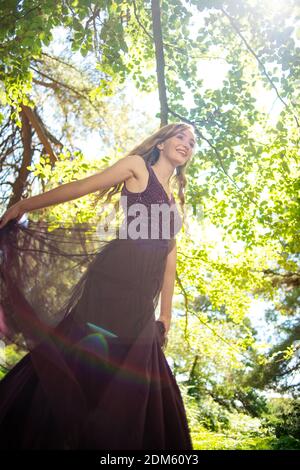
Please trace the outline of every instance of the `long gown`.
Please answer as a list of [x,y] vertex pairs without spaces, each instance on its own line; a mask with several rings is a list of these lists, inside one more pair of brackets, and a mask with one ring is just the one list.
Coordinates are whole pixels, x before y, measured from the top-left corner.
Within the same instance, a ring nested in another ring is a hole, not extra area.
[[[85,257],[86,269],[82,275],[79,262],[69,273],[72,281],[67,289],[68,296],[63,317],[58,316],[58,305],[51,304],[50,297],[59,299],[63,280],[69,276],[59,273],[58,260],[65,257],[53,256],[53,247],[61,247],[68,237],[55,237],[56,231],[47,233],[43,225],[31,224],[32,229],[12,220],[0,230],[1,282],[0,326],[2,337],[13,331],[12,342],[20,341],[29,350],[18,363],[8,371],[0,383],[0,449],[31,449],[164,450],[193,450],[190,431],[180,390],[164,354],[162,323],[155,319],[155,311],[162,286],[166,260],[182,222],[173,195],[170,199],[155,174],[150,163],[144,160],[149,173],[147,188],[141,193],[130,192],[124,183],[121,194],[127,205],[123,234],[128,234],[128,227],[135,218],[128,209],[135,203],[141,203],[149,209],[154,204],[172,206],[169,236],[163,236],[161,219],[158,224],[159,237],[140,238],[118,237],[105,242],[94,254]],[[150,210],[140,224],[148,223],[148,236],[152,228]],[[47,236],[52,243],[46,265],[44,257],[47,252]],[[58,284],[53,296],[51,281]],[[74,233],[70,232],[69,238],[76,244]],[[52,309],[52,317],[45,315]]]

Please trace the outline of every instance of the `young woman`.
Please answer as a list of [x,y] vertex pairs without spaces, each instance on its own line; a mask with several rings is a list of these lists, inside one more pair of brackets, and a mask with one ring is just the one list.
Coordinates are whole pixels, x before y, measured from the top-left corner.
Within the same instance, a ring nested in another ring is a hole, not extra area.
[[[194,151],[195,137],[192,127],[181,122],[162,127],[112,166],[99,173],[18,202],[5,212],[0,223],[1,284],[0,297],[0,329],[2,337],[18,345],[27,353],[0,381],[0,449],[98,449],[108,450],[193,449],[181,393],[164,354],[171,318],[171,310],[176,268],[176,234],[183,224],[170,185],[171,176],[176,172],[179,199],[184,203],[185,171]],[[99,190],[101,198],[111,187],[114,195],[121,187],[122,208],[127,207],[123,228],[116,238],[105,242],[94,252],[86,249],[86,240],[92,237],[86,226],[80,231],[77,226],[49,231],[46,224],[30,221],[27,226],[18,223],[24,213],[75,199]],[[161,300],[159,320],[155,320],[155,311],[160,296]],[[153,211],[154,206],[169,211]]]

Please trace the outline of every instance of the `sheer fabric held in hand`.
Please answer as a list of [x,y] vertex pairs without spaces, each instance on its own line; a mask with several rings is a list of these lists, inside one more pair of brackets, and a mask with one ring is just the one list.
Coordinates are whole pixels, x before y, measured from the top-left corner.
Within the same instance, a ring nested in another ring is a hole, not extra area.
[[[5,376],[0,383],[0,449],[193,449],[181,392],[163,352],[164,329],[161,323],[155,320],[155,312],[162,287],[167,257],[174,245],[175,236],[179,229],[172,229],[170,238],[163,238],[160,230],[158,239],[146,239],[116,238],[109,240],[100,239],[94,225],[74,223],[71,227],[60,227],[50,232],[47,222],[30,222],[26,225],[11,221],[0,230],[0,329],[2,340],[18,344],[25,355]],[[172,204],[148,163],[149,175],[147,189],[141,193],[130,193],[124,184],[121,195],[126,196],[129,207],[137,201],[147,206],[159,203]]]

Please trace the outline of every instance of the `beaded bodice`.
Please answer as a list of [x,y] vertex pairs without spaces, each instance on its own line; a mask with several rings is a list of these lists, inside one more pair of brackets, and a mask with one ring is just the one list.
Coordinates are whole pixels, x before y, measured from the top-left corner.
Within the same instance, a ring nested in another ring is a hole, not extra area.
[[147,186],[143,192],[132,192],[127,189],[125,182],[121,191],[121,202],[127,224],[127,229],[126,234],[130,238],[135,238],[167,239],[174,238],[181,228],[183,222],[173,195],[169,198],[165,190],[159,181],[150,163],[146,161],[145,162],[149,174]]

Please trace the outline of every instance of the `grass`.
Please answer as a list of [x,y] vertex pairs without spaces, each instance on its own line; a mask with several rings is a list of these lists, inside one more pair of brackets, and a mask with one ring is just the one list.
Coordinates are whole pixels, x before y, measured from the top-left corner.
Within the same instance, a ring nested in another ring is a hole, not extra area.
[[194,450],[300,450],[300,441],[291,436],[283,436],[279,438],[275,436],[253,436],[240,433],[241,434],[213,432],[201,427],[198,430],[191,433]]

